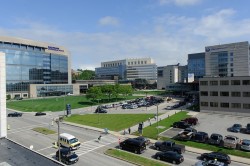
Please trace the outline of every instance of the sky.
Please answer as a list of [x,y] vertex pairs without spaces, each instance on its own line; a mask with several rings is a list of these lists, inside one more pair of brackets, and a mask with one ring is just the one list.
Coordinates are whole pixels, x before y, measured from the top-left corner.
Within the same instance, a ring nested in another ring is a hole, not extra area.
[[72,64],[72,69],[86,69],[93,70],[98,67],[105,61],[119,60],[127,58],[136,58],[151,57],[155,62],[159,66],[173,65],[179,63],[182,65],[187,65],[187,55],[191,53],[205,52],[205,46],[209,46],[244,41],[250,41],[250,12],[249,8],[250,4],[250,0],[39,0],[12,0],[10,1],[0,0],[1,5],[0,28],[0,36],[9,36],[22,38],[51,43],[65,47],[71,52]]

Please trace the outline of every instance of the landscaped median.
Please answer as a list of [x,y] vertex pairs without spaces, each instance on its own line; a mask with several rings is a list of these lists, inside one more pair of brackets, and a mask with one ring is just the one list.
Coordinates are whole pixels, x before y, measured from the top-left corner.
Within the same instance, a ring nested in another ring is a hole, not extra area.
[[64,120],[70,122],[79,124],[84,125],[95,127],[103,129],[106,128],[109,130],[116,131],[120,131],[124,129],[128,129],[128,128],[138,124],[138,123],[143,122],[149,119],[154,117],[154,114],[94,114],[78,115],[74,114],[69,117],[64,118]]
[[56,132],[52,130],[50,130],[46,128],[41,127],[38,127],[31,129],[35,131],[46,135],[51,134],[55,134]]
[[131,163],[138,165],[149,166],[170,166],[166,164],[155,160],[150,159],[134,154],[124,151],[117,149],[108,149],[105,153],[105,154],[119,159],[124,160]]

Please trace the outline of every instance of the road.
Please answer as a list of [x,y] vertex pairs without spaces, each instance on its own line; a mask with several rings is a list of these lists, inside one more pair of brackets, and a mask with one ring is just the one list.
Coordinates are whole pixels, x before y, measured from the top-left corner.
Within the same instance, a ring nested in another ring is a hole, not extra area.
[[[49,157],[54,157],[55,153],[57,149],[53,147],[53,143],[57,140],[57,134],[49,135],[44,135],[36,132],[31,129],[38,127],[47,127],[52,130],[57,131],[57,125],[52,123],[53,118],[57,117],[59,113],[52,113],[45,116],[38,117],[34,116],[34,113],[25,113],[22,117],[18,118],[13,117],[7,119],[10,130],[8,130],[8,138],[9,138],[27,147],[33,146],[33,150],[38,152]],[[61,124],[61,128],[60,133],[64,132],[69,133],[77,137],[82,144],[80,149],[76,150],[76,152],[80,157],[79,161],[74,165],[85,165],[92,166],[97,165],[118,166],[116,165],[127,166],[132,165],[132,164],[110,157],[103,154],[105,150],[111,147],[113,148],[118,145],[118,138],[110,134],[103,136],[100,142],[97,142],[97,139],[101,132],[81,128],[64,124]],[[184,155],[185,161],[179,165],[182,166],[191,166],[199,160],[197,158],[199,155],[195,153],[186,152]],[[143,156],[151,158],[157,151],[149,148],[141,155]],[[247,166],[247,165],[233,162],[230,166]],[[168,111],[163,109],[166,106],[166,103],[158,108],[162,111]],[[156,107],[152,106],[148,111],[156,112]],[[124,113],[123,109],[119,109],[111,108],[115,111]],[[91,113],[88,109],[83,113]],[[134,113],[142,110],[136,109],[138,110],[133,110]],[[167,104],[172,105],[175,103],[167,103]],[[127,110],[131,113],[132,110]],[[142,112],[145,113],[145,111]]]

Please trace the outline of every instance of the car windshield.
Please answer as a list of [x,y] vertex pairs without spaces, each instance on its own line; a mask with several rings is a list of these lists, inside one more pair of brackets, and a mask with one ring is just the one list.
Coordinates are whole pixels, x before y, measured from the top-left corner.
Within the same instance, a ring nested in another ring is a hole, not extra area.
[[219,136],[217,135],[213,135],[212,134],[211,139],[216,140],[218,140]]
[[78,142],[78,139],[74,138],[72,139],[70,139],[69,142],[71,144]]
[[235,124],[232,126],[237,128],[242,126],[239,124]]
[[242,145],[246,145],[249,146],[250,144],[250,140],[243,140]]
[[226,137],[226,139],[231,140],[233,140],[234,142],[235,138],[231,137]]

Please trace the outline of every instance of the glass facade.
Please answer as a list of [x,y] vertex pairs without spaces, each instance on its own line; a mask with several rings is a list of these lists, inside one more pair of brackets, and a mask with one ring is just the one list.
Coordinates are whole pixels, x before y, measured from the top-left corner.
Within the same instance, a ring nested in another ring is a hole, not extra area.
[[0,41],[0,52],[4,52],[6,56],[6,89],[7,93],[28,92],[29,90],[29,84],[68,84],[68,57],[64,55],[47,53],[44,48],[36,46],[27,45],[14,43],[10,43],[2,41]]
[[188,57],[188,73],[194,73],[194,79],[197,80],[200,78],[202,78],[205,74],[205,53],[196,53],[194,54],[189,54]]
[[73,94],[73,85],[41,85],[41,87],[39,84],[36,88],[37,97],[55,96],[65,95],[69,93],[72,94]]

